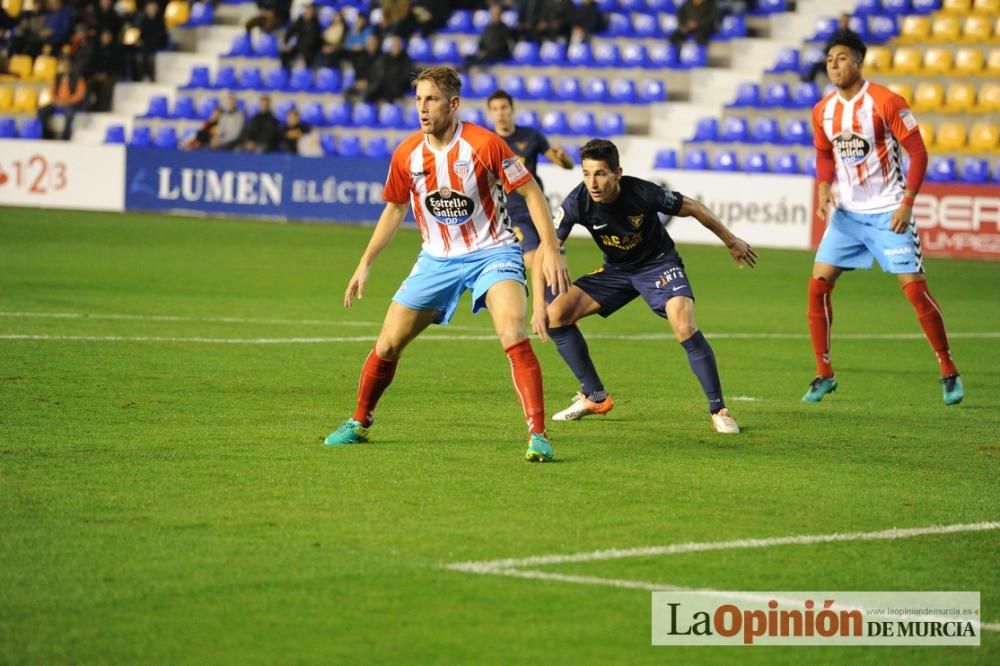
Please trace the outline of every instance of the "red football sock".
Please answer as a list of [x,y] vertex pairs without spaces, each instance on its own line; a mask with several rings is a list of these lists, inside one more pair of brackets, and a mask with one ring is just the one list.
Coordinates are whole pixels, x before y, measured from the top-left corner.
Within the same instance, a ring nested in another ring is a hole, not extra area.
[[940,366],[941,376],[947,376],[959,373],[951,357],[948,339],[941,311],[938,305],[927,288],[926,281],[920,280],[911,282],[903,286],[903,290],[916,312],[919,321],[931,346],[936,353]]
[[542,376],[539,363],[529,340],[527,338],[506,348],[505,351],[511,363],[513,380],[531,433],[544,433],[544,405]]
[[373,348],[365,361],[359,381],[357,404],[353,419],[368,427],[373,421],[373,413],[378,401],[393,379],[399,359],[387,359],[379,357]]
[[817,368],[816,375],[822,377],[832,377],[834,373],[830,360],[830,340],[833,318],[831,295],[834,286],[827,282],[814,277],[810,280],[808,290],[808,323],[812,344],[816,358]]

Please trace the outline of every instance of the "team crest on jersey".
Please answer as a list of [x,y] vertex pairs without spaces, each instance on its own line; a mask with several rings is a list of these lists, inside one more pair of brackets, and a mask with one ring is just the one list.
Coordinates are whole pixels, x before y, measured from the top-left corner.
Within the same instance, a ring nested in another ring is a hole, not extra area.
[[521,142],[515,142],[515,146],[516,145],[518,150],[522,152],[526,150],[528,143],[523,141]]
[[471,168],[471,163],[467,160],[454,161],[453,168],[454,172],[459,178],[464,179],[469,175]]
[[856,165],[864,162],[870,155],[872,151],[871,143],[868,140],[849,129],[845,129],[832,141],[836,154],[845,165],[850,166]]
[[426,208],[435,219],[444,224],[453,225],[461,224],[469,220],[474,212],[475,204],[473,200],[463,194],[446,187],[443,187],[426,195],[424,201]]
[[633,228],[639,228],[643,221],[644,216],[641,214],[634,216],[627,216],[628,221]]

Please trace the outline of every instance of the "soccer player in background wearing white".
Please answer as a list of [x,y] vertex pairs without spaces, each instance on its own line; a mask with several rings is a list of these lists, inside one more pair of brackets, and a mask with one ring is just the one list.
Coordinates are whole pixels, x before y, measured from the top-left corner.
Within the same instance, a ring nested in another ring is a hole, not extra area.
[[[561,254],[545,199],[534,179],[501,138],[489,130],[458,120],[461,82],[456,71],[448,67],[430,67],[415,78],[415,100],[422,129],[404,140],[393,153],[384,194],[386,206],[344,294],[345,307],[351,307],[354,298],[362,298],[372,263],[393,238],[411,204],[424,243],[412,271],[394,295],[378,337],[361,370],[355,414],[324,440],[328,446],[366,442],[377,402],[393,378],[401,352],[431,323],[446,324],[452,317],[465,290],[473,291],[473,312],[487,307],[499,338],[511,364],[514,383],[529,427],[526,459],[533,462],[551,461],[554,455],[545,431],[541,370],[526,331],[526,282],[523,258],[503,207],[504,193],[516,190],[524,199],[541,236],[540,263],[536,284],[547,283],[557,294],[567,291],[570,275]],[[544,296],[538,295],[534,301],[532,328],[544,341],[546,337]]]
[[[870,269],[874,258],[885,272],[895,274],[938,358],[945,405],[958,404],[964,397],[963,384],[951,355],[947,335],[940,308],[928,290],[920,241],[911,210],[926,171],[928,156],[916,121],[903,98],[884,87],[862,78],[866,47],[857,34],[842,32],[833,37],[827,51],[827,72],[835,89],[814,107],[812,116],[817,154],[818,214],[825,221],[832,206],[833,211],[818,249],[808,291],[808,323],[818,371],[802,400],[816,403],[838,386],[830,358],[830,341],[833,316],[831,293],[843,270]],[[906,150],[911,161],[904,178],[900,146]],[[831,187],[835,174],[839,187],[836,201],[832,195]]]

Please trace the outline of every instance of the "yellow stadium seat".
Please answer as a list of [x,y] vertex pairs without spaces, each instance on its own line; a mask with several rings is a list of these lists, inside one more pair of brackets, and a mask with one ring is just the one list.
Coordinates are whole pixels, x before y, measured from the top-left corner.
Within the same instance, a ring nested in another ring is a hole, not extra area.
[[942,107],[944,100],[944,91],[941,83],[931,82],[921,82],[913,92],[913,111],[929,111],[933,112],[938,110]]
[[931,25],[930,18],[926,16],[915,15],[911,15],[903,18],[900,25],[900,33],[897,39],[898,43],[912,44],[923,42],[929,39],[931,31]]
[[893,70],[895,73],[906,74],[918,73],[921,68],[921,62],[922,56],[921,52],[918,48],[908,47],[903,47],[896,49],[893,55]]
[[950,113],[964,113],[969,112],[975,107],[976,99],[976,91],[974,85],[967,83],[952,83],[948,87],[945,97],[944,111]]
[[0,85],[0,112],[6,112],[11,109],[13,102],[13,88],[8,85]]
[[988,76],[1000,76],[1000,48],[992,48],[987,55],[985,69],[982,73]]
[[32,71],[32,79],[39,81],[50,82],[54,80],[56,74],[57,64],[56,58],[50,55],[39,55],[35,60]]
[[931,29],[931,39],[936,42],[953,42],[958,40],[962,29],[962,23],[960,17],[956,15],[947,14],[943,14],[936,17],[933,22]]
[[3,8],[11,18],[17,18],[20,14],[22,10],[22,0],[3,0]]
[[968,14],[971,10],[971,0],[943,0],[941,10],[943,12],[958,14]]
[[25,55],[13,55],[10,59],[7,70],[21,80],[25,80],[30,79],[32,67],[32,60],[31,56]]
[[122,37],[122,43],[126,46],[133,46],[137,44],[141,36],[140,29],[135,26],[131,26],[124,29]]
[[171,0],[166,6],[164,13],[164,21],[168,29],[186,23],[190,15],[190,8],[189,3],[185,0]]
[[953,55],[951,49],[944,47],[932,47],[927,50],[924,59],[924,72],[934,74],[943,74],[948,73],[952,70],[953,64]]
[[993,33],[993,26],[990,18],[983,15],[973,15],[966,18],[963,29],[962,40],[968,42],[973,42],[977,43],[985,41],[989,41]]
[[994,82],[983,83],[979,90],[976,108],[975,110],[982,113],[995,113],[1000,112],[1000,83]]
[[966,126],[962,123],[950,122],[940,124],[937,129],[936,144],[937,149],[943,151],[950,151],[962,149],[965,145],[966,141]]
[[919,121],[918,128],[925,145],[928,149],[934,145],[934,140],[935,136],[934,131],[934,127],[932,123],[924,121]]
[[972,125],[969,135],[968,142],[968,146],[971,151],[980,152],[991,152],[996,150],[1000,141],[1000,129],[995,122],[978,122]]
[[888,72],[891,68],[891,53],[889,49],[884,47],[873,46],[867,50],[865,60],[865,67],[867,72]]
[[956,74],[975,75],[979,74],[982,70],[984,65],[984,58],[982,50],[976,47],[969,48],[959,48],[955,55],[954,71]]
[[16,113],[24,113],[33,114],[37,112],[37,90],[33,87],[26,86],[17,88],[14,92],[11,110]]
[[979,13],[993,15],[1000,13],[1000,0],[974,0],[973,5],[973,11]]
[[909,105],[913,100],[913,90],[910,84],[903,82],[890,82],[886,85],[888,89],[904,98]]

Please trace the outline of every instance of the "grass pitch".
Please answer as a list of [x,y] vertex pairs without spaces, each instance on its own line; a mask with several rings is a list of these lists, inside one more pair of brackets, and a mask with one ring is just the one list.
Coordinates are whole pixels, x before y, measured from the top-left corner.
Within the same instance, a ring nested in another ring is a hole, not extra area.
[[[713,433],[700,390],[666,324],[637,302],[608,320],[583,321],[596,363],[618,406],[609,416],[550,426],[558,464],[530,465],[522,461],[525,431],[506,362],[486,314],[471,316],[467,297],[451,327],[433,327],[408,350],[378,412],[370,446],[322,447],[322,438],[352,411],[358,373],[391,297],[419,250],[417,233],[404,230],[377,263],[365,299],[346,312],[339,303],[371,229],[1,209],[0,231],[0,663],[588,663],[997,663],[1000,659],[1000,633],[986,631],[980,648],[651,648],[650,595],[641,590],[464,573],[445,569],[447,563],[695,542],[971,523],[999,520],[1000,270],[991,263],[930,260],[930,287],[943,308],[968,397],[958,408],[942,405],[934,356],[894,279],[876,272],[845,275],[835,291],[834,361],[841,388],[819,405],[799,402],[814,369],[805,322],[805,287],[813,257],[805,252],[762,250],[758,270],[738,270],[722,247],[680,247],[698,299],[697,320],[715,349],[730,406],[744,432],[733,438]],[[545,570],[563,574],[739,590],[980,590],[984,621],[1000,624],[1000,533],[996,530],[885,541],[797,545],[553,565]],[[568,405],[576,383],[551,344],[538,344],[549,414]],[[574,277],[599,265],[599,254],[589,240],[570,240],[568,257]]]

